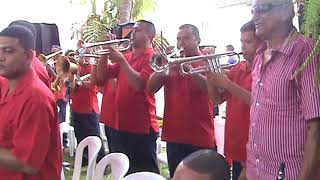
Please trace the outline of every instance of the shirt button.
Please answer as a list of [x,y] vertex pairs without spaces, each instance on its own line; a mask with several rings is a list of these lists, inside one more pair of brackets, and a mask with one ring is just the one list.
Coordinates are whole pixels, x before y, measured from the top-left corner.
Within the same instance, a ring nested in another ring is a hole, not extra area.
[[260,68],[261,68],[261,65],[257,66]]
[[256,102],[256,106],[259,106],[261,104],[257,103]]
[[261,83],[258,85],[263,86],[263,83]]

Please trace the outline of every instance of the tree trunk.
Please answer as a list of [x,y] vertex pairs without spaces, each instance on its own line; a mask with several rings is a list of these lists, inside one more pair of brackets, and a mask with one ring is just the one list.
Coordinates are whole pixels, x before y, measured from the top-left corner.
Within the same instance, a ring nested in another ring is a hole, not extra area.
[[122,0],[122,3],[120,15],[119,23],[123,23],[128,22],[131,20],[132,11],[133,7],[133,0]]
[[96,0],[91,0],[92,9],[92,13],[93,15],[97,15],[96,10]]

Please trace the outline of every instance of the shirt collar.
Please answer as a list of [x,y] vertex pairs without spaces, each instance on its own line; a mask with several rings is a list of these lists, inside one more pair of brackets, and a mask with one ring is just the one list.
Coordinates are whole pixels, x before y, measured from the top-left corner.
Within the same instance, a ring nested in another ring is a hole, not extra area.
[[126,55],[129,59],[141,59],[139,58],[143,57],[147,55],[150,55],[154,53],[154,49],[151,47],[149,47],[145,49],[144,52],[135,58],[134,58],[133,53],[134,52],[130,52],[127,54]]
[[[297,28],[293,28],[290,33],[289,35],[284,42],[281,47],[276,49],[272,49],[272,51],[276,51],[286,55],[287,56],[291,55],[292,52],[295,46],[293,46],[297,43],[296,38],[297,38],[299,34],[296,29]],[[256,52],[259,54],[263,53],[267,48],[267,44],[265,41]]]
[[249,68],[248,63],[248,61],[244,60],[246,61],[242,61],[241,60],[240,65],[239,67],[241,71],[247,72],[251,72],[251,68]]

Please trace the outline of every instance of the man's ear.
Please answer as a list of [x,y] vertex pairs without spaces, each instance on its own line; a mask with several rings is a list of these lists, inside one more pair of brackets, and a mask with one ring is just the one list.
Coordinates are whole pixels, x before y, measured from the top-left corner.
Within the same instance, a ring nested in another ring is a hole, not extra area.
[[25,53],[26,55],[26,59],[32,61],[34,55],[34,51],[32,49],[28,49],[28,51],[27,49]]
[[155,35],[148,34],[148,36],[150,40],[151,44],[152,43],[154,38],[155,38]]
[[199,36],[198,41],[198,46],[201,42],[201,38]]

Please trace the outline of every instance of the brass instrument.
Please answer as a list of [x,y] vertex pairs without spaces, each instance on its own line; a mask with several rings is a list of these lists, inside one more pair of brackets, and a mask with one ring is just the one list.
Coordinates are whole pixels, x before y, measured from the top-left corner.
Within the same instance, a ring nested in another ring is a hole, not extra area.
[[79,85],[77,86],[82,86],[83,85],[85,80],[91,77],[91,74],[87,74],[83,76],[79,76],[77,75],[75,80],[75,84]]
[[[92,43],[85,43],[83,47],[76,50],[77,54],[73,57],[78,61],[80,60],[80,58],[86,57],[95,58],[99,58],[103,55],[111,53],[112,52],[108,49],[104,47],[107,46],[114,46],[114,48],[120,51],[125,51],[131,48],[131,40],[129,39],[115,39],[117,40],[112,40],[100,42]],[[93,60],[86,63],[91,64],[95,65],[97,64],[97,60]]]
[[[161,72],[168,71],[170,68],[178,66],[180,69],[181,73],[187,75],[206,72],[211,71],[219,73],[223,72],[222,71],[222,69],[230,68],[240,63],[240,54],[242,54],[243,53],[230,52],[226,52],[228,53],[218,54],[214,54],[204,55],[189,57],[177,58],[173,58],[162,53],[158,53],[153,56],[150,60],[150,64],[152,68],[155,72]],[[221,62],[227,62],[229,58],[235,58],[233,59],[237,61],[234,64],[224,63]],[[200,63],[203,65],[193,67],[192,65],[197,64]],[[184,67],[189,67],[187,68]]]
[[69,61],[65,56],[62,56],[59,63],[59,60],[56,67],[57,72],[57,76],[53,83],[52,84],[52,90],[57,91],[55,92],[60,92],[62,84],[67,77],[71,74],[77,74],[78,72],[78,65]]
[[61,49],[60,51],[55,52],[47,55],[41,54],[38,55],[38,57],[44,65],[51,64],[49,65],[53,65],[55,62],[56,61],[52,61],[50,64],[49,60],[50,60],[56,56],[61,54],[63,53]]

